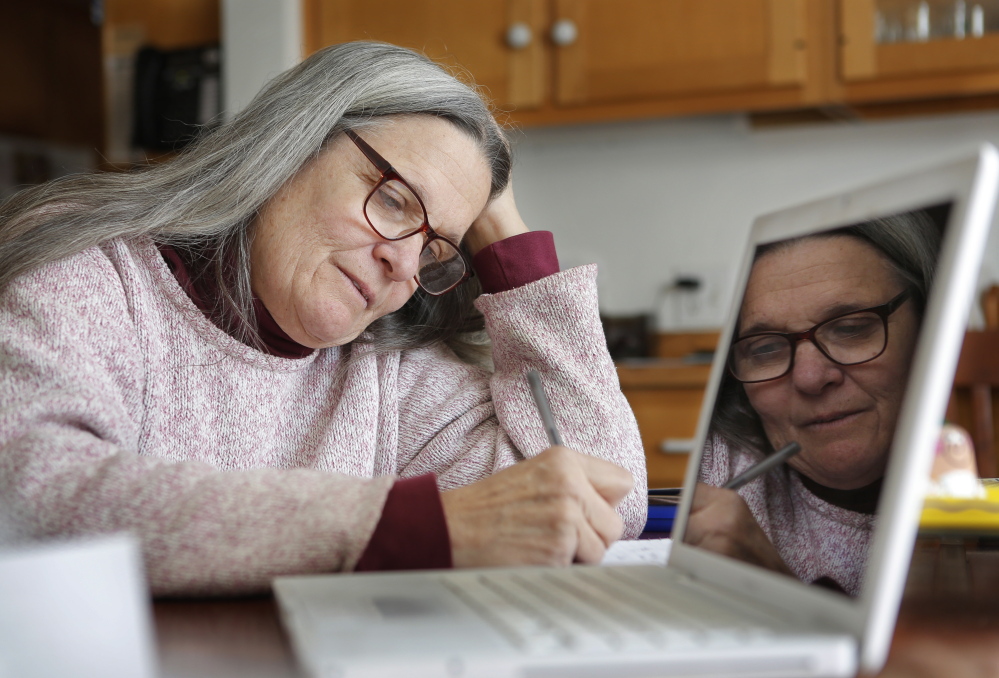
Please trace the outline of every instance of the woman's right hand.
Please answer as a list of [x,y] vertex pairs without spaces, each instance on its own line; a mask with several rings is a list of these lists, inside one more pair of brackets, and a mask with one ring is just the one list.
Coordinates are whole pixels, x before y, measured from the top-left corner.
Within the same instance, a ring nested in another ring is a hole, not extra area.
[[522,565],[567,565],[573,562],[599,563],[607,547],[622,535],[623,522],[613,508],[632,490],[634,482],[629,472],[607,461],[584,455],[564,447],[552,447],[533,458],[526,460],[473,484],[443,492],[441,496],[449,531],[454,567],[476,567]]
[[520,214],[515,201],[511,182],[501,193],[488,202],[485,208],[477,217],[462,241],[473,255],[485,247],[506,238],[529,231]]
[[683,542],[781,573],[794,576],[753,516],[743,498],[735,491],[698,483],[692,500],[688,522]]

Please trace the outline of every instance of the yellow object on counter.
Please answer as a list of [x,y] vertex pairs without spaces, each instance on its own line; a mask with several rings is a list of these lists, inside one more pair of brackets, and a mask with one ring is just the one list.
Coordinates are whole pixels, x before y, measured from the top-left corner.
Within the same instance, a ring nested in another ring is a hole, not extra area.
[[919,526],[921,532],[933,532],[956,533],[972,535],[999,533],[999,484],[993,479],[983,481],[985,488],[985,496],[980,498],[967,498],[936,496],[927,498],[924,503]]

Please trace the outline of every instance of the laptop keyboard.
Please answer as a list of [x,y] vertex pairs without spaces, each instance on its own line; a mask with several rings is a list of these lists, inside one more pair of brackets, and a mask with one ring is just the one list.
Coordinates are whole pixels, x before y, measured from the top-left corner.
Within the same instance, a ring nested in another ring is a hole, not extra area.
[[761,617],[754,619],[742,609],[736,610],[683,585],[657,587],[651,592],[648,578],[636,578],[635,568],[574,567],[560,570],[532,569],[458,573],[451,573],[442,582],[482,617],[522,649],[532,654],[559,651],[597,652],[647,650],[711,645],[717,647],[752,644],[763,641],[772,636],[774,627]]

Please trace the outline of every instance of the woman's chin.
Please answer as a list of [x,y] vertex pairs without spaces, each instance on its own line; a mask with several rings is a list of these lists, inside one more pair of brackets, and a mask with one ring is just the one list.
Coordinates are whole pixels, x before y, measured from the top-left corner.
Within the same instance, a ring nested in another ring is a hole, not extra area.
[[354,330],[345,331],[341,330],[337,331],[310,333],[307,338],[309,343],[299,342],[311,348],[318,349],[329,348],[337,346],[342,346],[349,343],[357,338],[363,330],[352,331]]
[[364,329],[364,327],[355,327],[353,323],[344,323],[335,318],[317,318],[311,321],[306,320],[295,335],[289,334],[294,340],[303,345],[311,348],[318,349],[344,345],[356,339]]

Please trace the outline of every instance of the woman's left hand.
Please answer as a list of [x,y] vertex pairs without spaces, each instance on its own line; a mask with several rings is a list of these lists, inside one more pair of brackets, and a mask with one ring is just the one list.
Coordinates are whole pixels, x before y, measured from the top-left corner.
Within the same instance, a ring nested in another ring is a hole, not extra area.
[[529,230],[520,215],[515,202],[511,182],[503,192],[490,201],[476,219],[464,237],[463,241],[468,247],[473,255],[485,247],[498,241],[514,235],[528,232]]
[[793,576],[791,571],[757,522],[742,497],[735,491],[698,483],[692,501],[687,529],[684,535],[684,542],[697,546],[778,572]]

